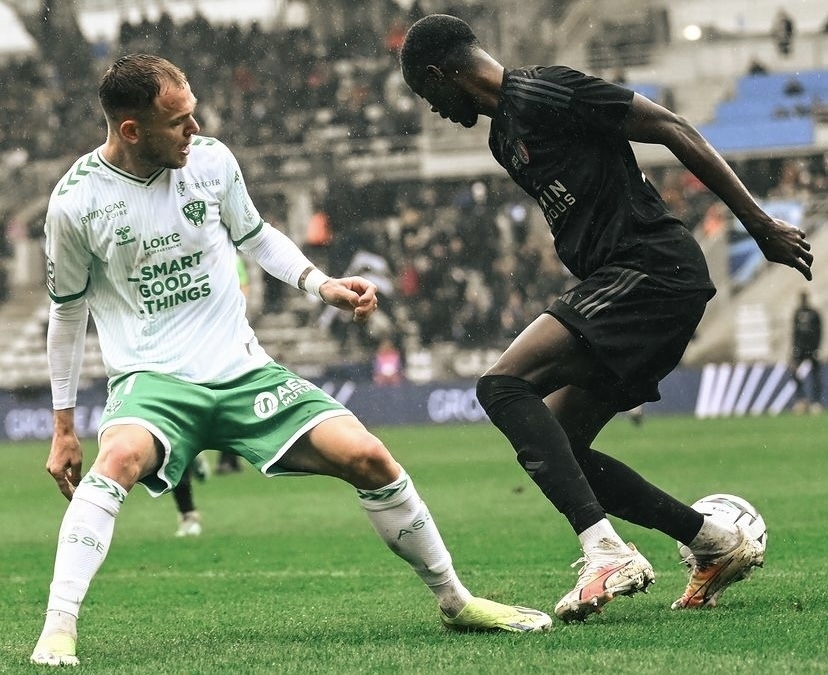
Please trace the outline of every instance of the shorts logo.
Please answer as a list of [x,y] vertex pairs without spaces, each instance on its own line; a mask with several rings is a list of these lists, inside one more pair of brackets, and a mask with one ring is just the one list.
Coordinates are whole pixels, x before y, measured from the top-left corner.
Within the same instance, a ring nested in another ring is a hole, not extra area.
[[520,160],[524,164],[529,164],[530,160],[530,156],[527,148],[525,144],[521,139],[517,139],[514,144],[514,149],[516,154]]
[[182,211],[185,216],[195,227],[199,227],[204,224],[206,213],[206,203],[202,200],[195,200],[189,202],[182,207]]
[[276,396],[270,392],[261,392],[256,398],[253,406],[254,414],[261,419],[267,419],[273,416],[277,411],[279,407],[279,402]]
[[123,400],[119,399],[113,399],[115,400],[108,401],[104,409],[104,415],[113,415],[121,408],[123,404]]

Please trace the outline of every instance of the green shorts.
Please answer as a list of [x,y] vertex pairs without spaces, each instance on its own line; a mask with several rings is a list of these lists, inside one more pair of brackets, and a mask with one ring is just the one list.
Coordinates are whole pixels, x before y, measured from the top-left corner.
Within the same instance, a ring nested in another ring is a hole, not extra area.
[[100,422],[98,436],[113,425],[135,424],[146,428],[159,442],[164,454],[161,465],[156,473],[143,477],[140,481],[153,496],[159,496],[177,485],[192,460],[206,448],[233,453],[247,460],[267,477],[288,472],[275,465],[277,461],[301,436],[326,419],[353,413],[315,385],[273,362],[230,382],[206,385],[193,384],[156,372],[138,372],[114,378],[109,382],[107,403]]

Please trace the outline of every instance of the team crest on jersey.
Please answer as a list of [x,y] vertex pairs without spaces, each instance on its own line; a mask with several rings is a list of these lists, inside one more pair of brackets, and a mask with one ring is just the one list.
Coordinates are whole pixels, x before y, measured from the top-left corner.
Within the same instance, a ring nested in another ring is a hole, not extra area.
[[521,139],[517,139],[514,144],[514,150],[516,155],[519,159],[524,165],[529,164],[530,158],[528,150],[525,144]]
[[206,202],[202,200],[194,200],[189,202],[182,207],[182,211],[185,216],[195,227],[199,227],[204,224],[206,215]]

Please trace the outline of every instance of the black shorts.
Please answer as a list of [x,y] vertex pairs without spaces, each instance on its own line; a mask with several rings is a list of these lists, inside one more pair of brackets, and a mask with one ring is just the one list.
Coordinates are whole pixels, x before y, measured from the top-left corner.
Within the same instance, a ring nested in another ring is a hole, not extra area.
[[712,287],[684,290],[669,288],[639,271],[620,267],[608,266],[600,269],[556,300],[546,311],[560,321],[589,348],[599,362],[608,368],[607,381],[595,386],[593,393],[602,399],[616,404],[619,410],[626,410],[647,401],[660,400],[658,382],[677,366],[703,315],[707,303],[716,291]]

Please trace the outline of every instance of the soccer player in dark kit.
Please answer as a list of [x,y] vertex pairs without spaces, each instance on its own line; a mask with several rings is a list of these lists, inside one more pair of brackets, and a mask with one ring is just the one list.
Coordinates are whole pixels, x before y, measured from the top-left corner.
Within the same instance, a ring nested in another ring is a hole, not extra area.
[[579,281],[527,327],[478,381],[477,397],[493,423],[511,442],[521,466],[573,527],[584,553],[577,584],[558,601],[554,613],[564,621],[583,620],[616,596],[644,591],[655,579],[651,564],[631,545],[624,543],[606,517],[606,513],[648,528],[654,528],[687,545],[692,552],[689,584],[672,608],[712,607],[726,588],[763,563],[763,551],[740,527],[721,525],[655,487],[628,466],[590,447],[600,431],[616,413],[659,398],[658,382],[678,364],[714,291],[704,257],[691,232],[672,214],[639,167],[629,141],[662,144],[721,199],[742,222],[768,260],[790,266],[810,280],[812,257],[804,232],[766,214],[720,155],[685,119],[628,89],[562,66],[505,68],[481,47],[468,23],[439,13],[422,18],[409,29],[400,56],[403,76],[412,90],[430,104],[432,111],[465,127],[473,127],[481,114],[492,118],[489,141],[492,154],[519,186],[536,199],[550,226],[558,256]]

